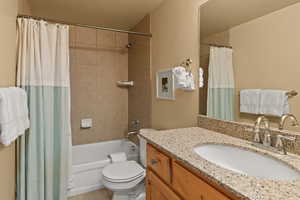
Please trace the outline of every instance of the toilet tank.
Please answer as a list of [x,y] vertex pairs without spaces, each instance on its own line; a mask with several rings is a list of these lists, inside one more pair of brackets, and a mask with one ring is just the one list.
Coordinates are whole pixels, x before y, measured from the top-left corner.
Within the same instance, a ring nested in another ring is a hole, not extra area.
[[[147,166],[147,141],[141,137],[139,135],[140,153],[140,162],[145,169]],[[156,131],[155,129],[142,129],[141,128],[140,133],[145,133],[149,132]]]

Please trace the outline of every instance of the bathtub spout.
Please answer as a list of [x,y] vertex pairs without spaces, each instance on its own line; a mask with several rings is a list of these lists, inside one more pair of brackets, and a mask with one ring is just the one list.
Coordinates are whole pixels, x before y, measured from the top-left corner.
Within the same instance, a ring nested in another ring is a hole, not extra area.
[[126,136],[126,138],[129,138],[130,136],[139,134],[139,130],[134,130],[136,131],[129,131]]

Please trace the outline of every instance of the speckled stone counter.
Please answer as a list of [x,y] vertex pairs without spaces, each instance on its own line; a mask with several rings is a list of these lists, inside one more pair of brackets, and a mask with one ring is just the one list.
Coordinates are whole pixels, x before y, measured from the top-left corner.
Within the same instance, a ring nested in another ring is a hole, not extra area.
[[266,154],[276,159],[282,160],[294,168],[300,171],[300,157],[294,154],[282,155],[254,147],[251,142],[232,137],[202,128],[194,128],[176,129],[172,130],[151,132],[139,134],[144,138],[151,144],[152,144],[173,156],[184,163],[187,167],[191,167],[207,177],[208,179],[230,191],[238,197],[249,200],[300,200],[300,180],[288,181],[276,181],[258,178],[239,174],[229,170],[220,167],[202,158],[194,152],[193,147],[198,145],[210,143],[217,144],[227,144],[243,148],[263,154]]

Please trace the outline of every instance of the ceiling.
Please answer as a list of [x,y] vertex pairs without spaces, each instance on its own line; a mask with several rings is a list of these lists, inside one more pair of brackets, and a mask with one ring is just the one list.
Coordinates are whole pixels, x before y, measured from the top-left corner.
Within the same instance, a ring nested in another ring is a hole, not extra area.
[[29,0],[30,5],[32,10],[32,15],[47,18],[66,21],[68,22],[77,23],[100,26],[110,27],[112,28],[128,30],[132,28],[148,14],[162,3],[163,0]]
[[205,37],[215,33],[223,32],[237,25],[239,25],[270,13],[281,9],[293,4],[300,2],[300,0],[210,0],[201,7],[201,37]]

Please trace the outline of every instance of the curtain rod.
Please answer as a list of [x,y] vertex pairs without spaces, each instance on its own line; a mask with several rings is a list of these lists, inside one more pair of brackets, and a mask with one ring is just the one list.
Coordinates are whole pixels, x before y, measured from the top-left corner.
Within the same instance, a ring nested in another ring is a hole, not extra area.
[[68,25],[75,26],[83,27],[87,28],[91,28],[95,29],[111,31],[116,32],[124,33],[141,36],[146,37],[152,37],[152,34],[150,33],[146,33],[130,31],[122,30],[111,28],[99,26],[89,25],[83,24],[79,24],[68,22],[57,20],[56,20],[45,18],[35,16],[25,15],[19,15],[16,17],[21,18],[26,18],[38,20],[42,20],[47,21],[51,23],[56,23]]
[[213,44],[201,43],[201,45],[205,45],[210,46],[224,48],[228,48],[233,49],[233,47],[231,46],[221,45]]

